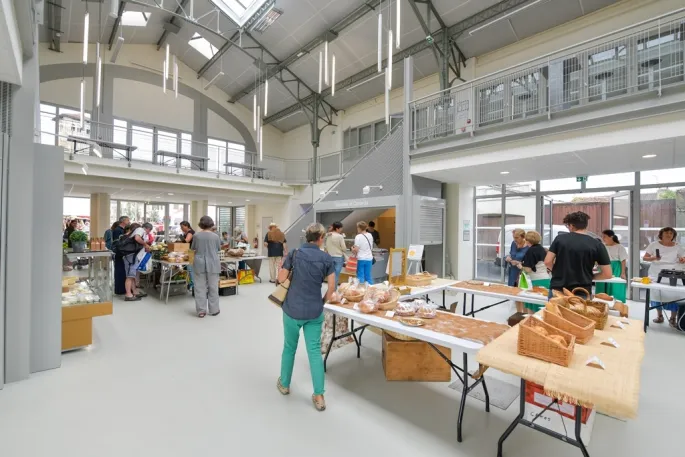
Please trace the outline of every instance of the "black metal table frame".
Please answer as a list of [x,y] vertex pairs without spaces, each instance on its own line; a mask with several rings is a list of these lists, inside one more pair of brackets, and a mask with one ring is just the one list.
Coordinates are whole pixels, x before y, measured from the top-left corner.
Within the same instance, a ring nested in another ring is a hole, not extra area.
[[581,437],[582,413],[582,408],[579,404],[575,406],[574,434],[575,439],[562,434],[537,425],[535,422],[540,416],[550,409],[553,405],[558,404],[558,400],[555,399],[540,412],[531,420],[524,419],[525,409],[526,380],[521,379],[520,397],[519,401],[520,409],[519,413],[516,418],[503,433],[498,442],[497,457],[502,457],[503,446],[504,442],[519,424],[543,433],[551,437],[562,441],[579,448],[584,457],[590,457]]
[[[469,393],[481,383],[485,396],[485,408],[486,412],[490,412],[489,392],[483,374],[477,380],[467,371],[468,363],[468,354],[463,351],[463,368],[456,365],[432,343],[426,342],[450,367],[462,384],[462,388],[460,404],[458,413],[457,430],[457,441],[462,443],[462,425],[466,400]],[[324,358],[324,371],[327,372],[327,360],[334,342],[338,340],[352,336],[357,347],[357,358],[360,358],[361,340],[365,329],[371,325],[367,324],[355,329],[354,324],[354,320],[350,319],[350,331],[336,337],[336,322],[337,316],[335,312],[331,312],[333,316],[333,332],[331,340],[327,348]],[[474,383],[469,386],[469,378],[475,379]],[[357,338],[356,332],[361,332]]]
[[[495,306],[509,302],[511,300],[506,299],[493,304],[488,305],[475,310],[474,309],[475,298],[476,294],[472,293],[463,292],[463,298],[464,296],[463,305],[463,315],[468,316],[475,317],[475,314],[486,310]],[[471,295],[470,311],[468,314],[466,310],[467,295]]]
[[673,301],[666,303],[659,302],[659,305],[651,306],[651,289],[647,288],[643,290],[646,290],[645,305],[644,325],[643,329],[646,334],[649,324],[649,314],[651,310],[656,309],[663,308],[663,306],[670,304],[678,304],[682,306],[685,302],[685,298]]

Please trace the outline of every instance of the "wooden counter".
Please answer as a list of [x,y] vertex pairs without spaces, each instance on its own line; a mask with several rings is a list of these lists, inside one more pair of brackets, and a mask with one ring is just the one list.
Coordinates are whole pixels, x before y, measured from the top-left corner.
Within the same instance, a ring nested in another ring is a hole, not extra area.
[[62,308],[62,352],[85,347],[92,344],[92,318],[95,317],[109,315],[113,314],[113,306],[112,302],[103,302],[99,303],[64,306]]

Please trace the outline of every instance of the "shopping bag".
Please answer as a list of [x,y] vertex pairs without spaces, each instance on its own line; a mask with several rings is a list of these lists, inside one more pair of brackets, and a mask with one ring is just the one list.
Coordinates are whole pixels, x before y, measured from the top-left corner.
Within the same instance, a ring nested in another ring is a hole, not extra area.
[[345,267],[348,273],[356,273],[357,269],[357,260],[359,260],[355,257],[349,257],[346,262]]
[[[147,272],[151,270],[152,264],[149,260],[151,259],[151,253],[143,251],[144,255],[143,255],[141,260],[140,261],[137,269],[138,271]],[[140,254],[137,256],[140,257]]]
[[254,282],[254,277],[253,270],[239,270],[238,273],[238,280],[240,285],[249,284],[255,283]]
[[533,286],[532,281],[530,277],[526,272],[522,271],[519,278],[518,287],[522,289],[527,290],[531,289]]

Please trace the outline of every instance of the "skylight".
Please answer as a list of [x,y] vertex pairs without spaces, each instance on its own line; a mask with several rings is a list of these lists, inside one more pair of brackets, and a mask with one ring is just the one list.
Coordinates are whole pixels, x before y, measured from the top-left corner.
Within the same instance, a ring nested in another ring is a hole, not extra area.
[[150,18],[150,13],[143,12],[137,11],[124,11],[122,15],[121,21],[122,25],[127,26],[143,27],[146,26]]
[[211,0],[209,1],[222,11],[241,28],[259,9],[259,8],[270,0]]
[[190,40],[189,45],[195,49],[208,59],[210,59],[217,53],[218,49],[214,46],[207,40],[198,33],[196,32]]

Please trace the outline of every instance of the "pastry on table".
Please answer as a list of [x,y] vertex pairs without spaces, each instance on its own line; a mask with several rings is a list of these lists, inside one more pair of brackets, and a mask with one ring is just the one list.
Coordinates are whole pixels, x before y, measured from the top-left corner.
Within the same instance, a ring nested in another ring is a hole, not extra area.
[[414,316],[416,313],[416,308],[414,304],[410,302],[400,302],[394,310],[396,315],[403,316]]

